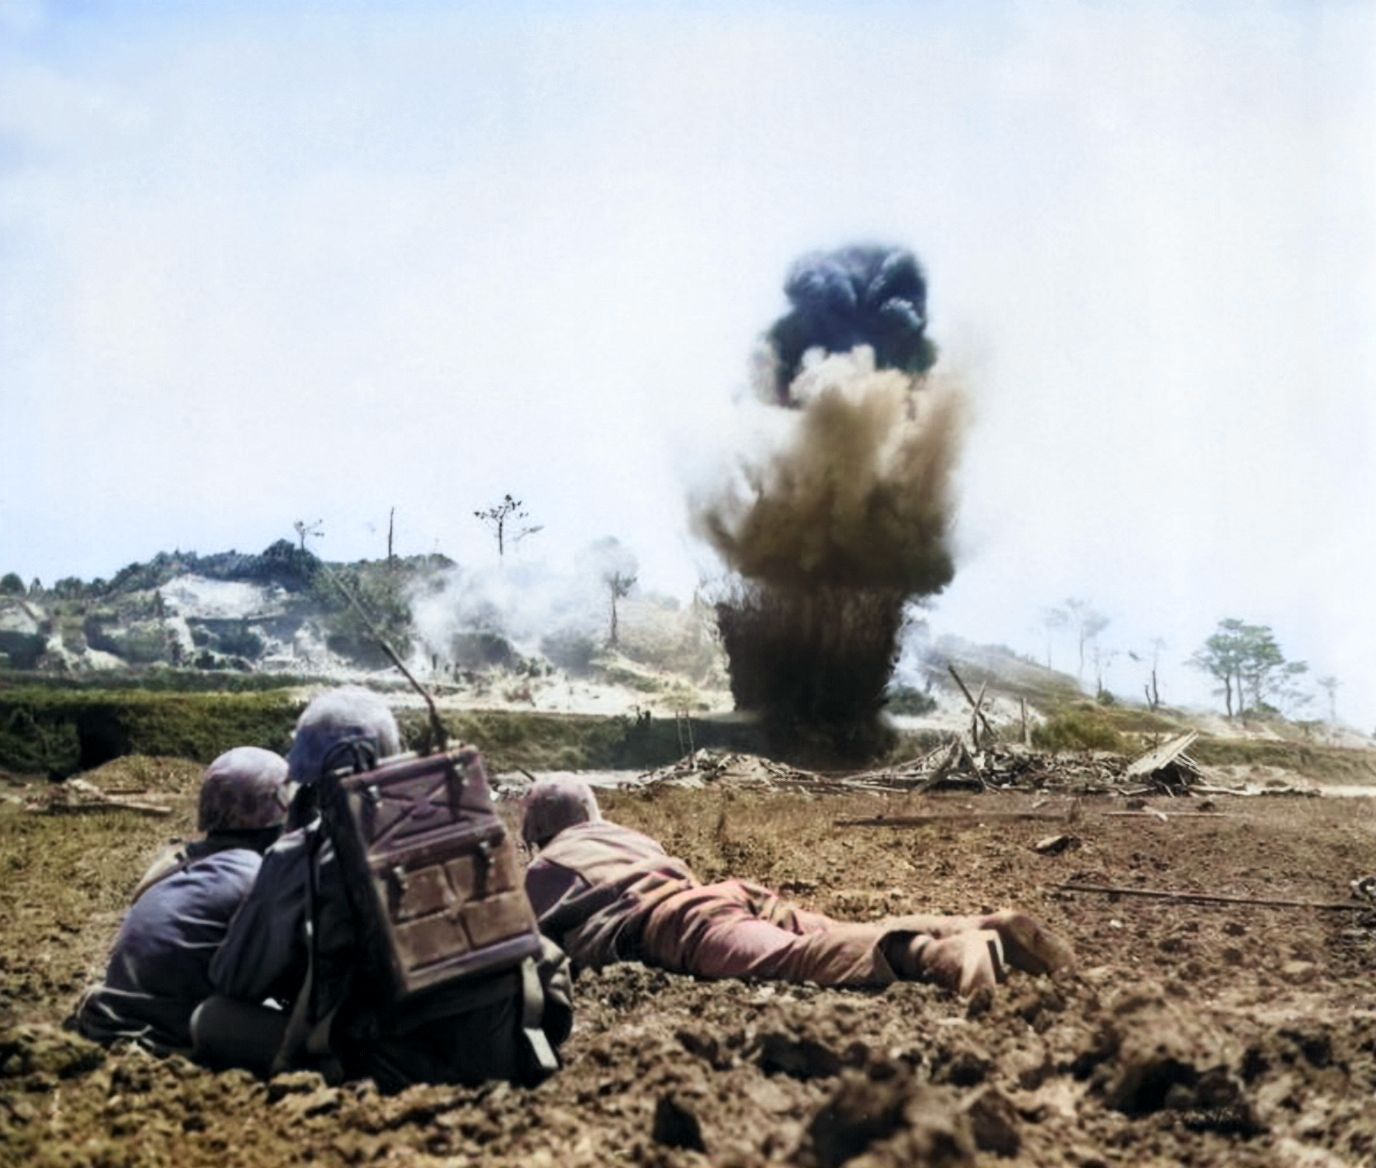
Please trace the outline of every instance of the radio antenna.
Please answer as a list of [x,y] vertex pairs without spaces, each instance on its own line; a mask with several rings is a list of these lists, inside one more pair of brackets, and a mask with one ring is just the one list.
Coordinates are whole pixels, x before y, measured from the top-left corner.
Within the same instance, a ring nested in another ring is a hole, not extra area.
[[443,752],[447,747],[448,737],[433,697],[408,668],[383,634],[358,597],[323,560],[318,563],[331,582],[345,598],[363,622],[381,649],[423,699],[428,709],[431,728],[436,751]]

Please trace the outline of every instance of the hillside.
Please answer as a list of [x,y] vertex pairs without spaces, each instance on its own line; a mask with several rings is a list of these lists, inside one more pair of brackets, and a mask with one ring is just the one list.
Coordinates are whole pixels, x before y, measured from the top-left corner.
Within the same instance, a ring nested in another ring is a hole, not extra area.
[[[44,720],[15,689],[213,691],[281,690],[293,702],[307,684],[347,680],[388,687],[398,703],[414,700],[344,592],[355,596],[444,708],[636,718],[735,717],[711,605],[698,596],[690,603],[635,591],[618,602],[618,643],[609,644],[607,597],[595,577],[558,576],[537,568],[469,570],[439,555],[331,564],[284,540],[259,553],[161,553],[146,563],[131,563],[108,581],[68,579],[0,594],[0,684],[30,719]],[[907,734],[970,732],[970,695],[984,694],[983,709],[1000,736],[1055,750],[1099,749],[1129,753],[1186,728],[1202,731],[1201,758],[1217,766],[1279,768],[1321,780],[1372,781],[1370,762],[1351,763],[1350,751],[1369,757],[1370,740],[1339,728],[1272,717],[1230,721],[1210,712],[1089,699],[1075,679],[1010,650],[948,635],[931,638],[920,620],[910,627],[888,696],[891,724]],[[0,726],[12,738],[23,727]]]

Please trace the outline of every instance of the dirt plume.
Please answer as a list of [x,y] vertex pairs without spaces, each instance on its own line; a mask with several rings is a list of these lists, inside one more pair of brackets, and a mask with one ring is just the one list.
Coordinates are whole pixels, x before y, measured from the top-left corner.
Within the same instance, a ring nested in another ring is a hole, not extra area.
[[908,376],[873,369],[872,356],[862,353],[830,358],[801,375],[798,397],[805,404],[790,442],[762,465],[744,468],[743,482],[730,484],[698,509],[698,528],[736,571],[751,581],[782,588],[821,586],[891,590],[906,595],[929,595],[940,591],[955,575],[949,541],[953,480],[963,416],[961,400],[952,384],[933,385],[918,395]]
[[[761,399],[780,407],[783,438],[771,451],[746,456],[738,475],[693,502],[694,529],[719,552],[736,580],[717,604],[737,706],[759,712],[783,734],[807,725],[847,747],[876,742],[881,695],[894,666],[905,604],[941,591],[955,575],[949,530],[954,506],[953,479],[963,424],[962,398],[953,380],[929,377],[936,350],[926,335],[926,280],[914,256],[903,250],[861,246],[802,258],[784,283],[792,309],[768,331],[756,378]],[[818,634],[818,619],[842,626],[882,605],[889,634],[851,646],[843,663]],[[778,646],[781,627],[800,649],[790,665],[811,675],[801,684],[785,675]],[[818,711],[818,692],[839,695],[834,709]]]

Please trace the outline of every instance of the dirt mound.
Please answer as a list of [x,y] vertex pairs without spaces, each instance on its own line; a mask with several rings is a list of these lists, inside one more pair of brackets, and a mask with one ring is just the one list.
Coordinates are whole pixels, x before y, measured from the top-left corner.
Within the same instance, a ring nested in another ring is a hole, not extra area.
[[[129,1045],[104,1052],[60,1028],[85,981],[99,972],[134,879],[171,830],[189,830],[189,804],[170,822],[114,813],[54,818],[0,808],[0,920],[0,1164],[239,1166],[303,1164],[756,1166],[790,1163],[876,1168],[923,1163],[1070,1166],[1188,1163],[1256,1167],[1288,1163],[1369,1164],[1376,1153],[1369,1103],[1376,1088],[1376,1011],[1370,1007],[1370,971],[1376,963],[1376,913],[1249,909],[1069,896],[1050,887],[1070,878],[1331,900],[1344,895],[1349,878],[1370,869],[1376,822],[1338,801],[1219,800],[1246,818],[1158,820],[1088,816],[1076,826],[1084,846],[1056,856],[1032,850],[1045,825],[1006,820],[864,830],[835,828],[834,818],[948,809],[951,797],[809,796],[787,793],[666,789],[608,794],[608,814],[661,836],[707,877],[730,873],[788,889],[810,907],[858,918],[922,906],[944,911],[1021,903],[1067,933],[1079,951],[1079,970],[1052,980],[1015,975],[995,993],[963,1002],[923,984],[901,984],[873,994],[742,982],[701,982],[629,964],[582,976],[566,1070],[536,1090],[422,1087],[384,1098],[367,1083],[332,1088],[310,1073],[261,1082],[241,1073],[211,1074],[179,1058],[156,1059]],[[1031,805],[1001,794],[980,797],[991,811]]]
[[83,774],[81,778],[109,794],[126,794],[149,793],[180,795],[195,795],[199,789],[204,767],[200,764],[181,759],[132,755],[115,759]]

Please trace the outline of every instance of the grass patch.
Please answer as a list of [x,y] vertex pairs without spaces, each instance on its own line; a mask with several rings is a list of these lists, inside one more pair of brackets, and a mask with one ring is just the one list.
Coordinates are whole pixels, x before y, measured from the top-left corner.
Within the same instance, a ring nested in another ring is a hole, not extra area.
[[1202,735],[1190,748],[1190,755],[1204,765],[1248,765],[1276,767],[1292,771],[1311,779],[1324,782],[1369,784],[1376,781],[1376,750],[1324,746],[1286,741],[1223,738]]
[[[1178,734],[1188,728],[1179,718],[1174,718],[1164,713],[1143,708],[1120,705],[1094,707],[1105,722],[1122,734]],[[1076,706],[1077,711],[1084,707]]]
[[1034,727],[1031,734],[1033,745],[1043,750],[1056,751],[1081,750],[1100,750],[1125,753],[1129,748],[1120,731],[1103,709],[1085,703],[1080,707],[1065,711]]
[[[688,747],[759,751],[761,747],[759,731],[751,723],[694,719],[681,723],[673,719],[638,720],[628,716],[577,715],[520,711],[445,711],[442,717],[452,741],[469,741],[480,747],[493,770],[649,769],[670,763],[688,753]],[[408,745],[423,749],[430,741],[430,730],[424,712],[406,709],[398,717]]]
[[206,763],[234,745],[252,744],[283,752],[289,744],[291,732],[302,705],[282,692],[169,694],[135,690],[98,692],[66,691],[35,687],[0,691],[0,769],[61,778],[129,754],[175,757]]
[[[165,693],[136,690],[65,690],[44,686],[0,690],[0,770],[62,778],[133,754],[183,759],[204,765],[230,747],[251,744],[285,753],[304,702],[287,691],[231,693]],[[519,710],[445,711],[443,715],[451,740],[477,743],[495,770],[650,769],[668,764],[699,748],[766,753],[801,766],[826,769],[841,763],[803,734],[770,747],[760,726],[752,721],[722,718],[638,718],[630,716],[581,715]],[[886,737],[866,758],[909,759],[944,740],[936,731]],[[412,707],[396,711],[408,746],[422,750],[431,739],[425,711]]]
[[159,693],[259,693],[321,683],[327,679],[305,675],[163,668],[143,670],[115,670],[82,674],[62,674],[0,669],[0,697],[14,690],[39,689],[64,692],[125,692],[134,690]]

